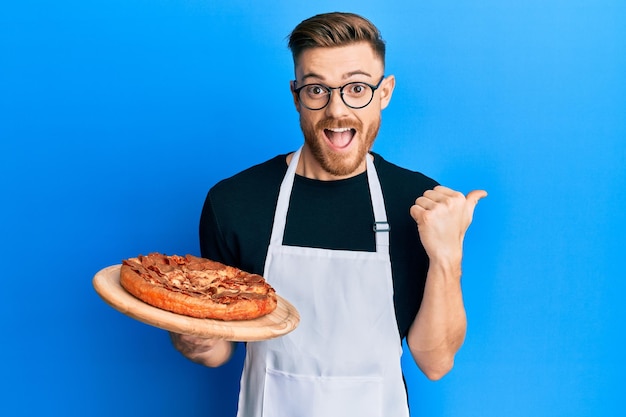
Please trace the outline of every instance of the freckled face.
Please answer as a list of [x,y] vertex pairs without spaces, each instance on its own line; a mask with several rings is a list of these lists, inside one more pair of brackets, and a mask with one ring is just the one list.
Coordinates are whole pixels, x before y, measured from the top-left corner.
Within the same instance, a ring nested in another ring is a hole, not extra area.
[[[369,105],[360,109],[352,109],[343,102],[338,90],[332,90],[330,102],[325,108],[318,110],[310,110],[300,104],[297,96],[294,92],[294,101],[300,116],[300,124],[304,135],[305,143],[302,155],[311,171],[306,175],[321,179],[333,179],[349,177],[363,171],[365,167],[365,156],[374,142],[379,130],[381,119],[381,110],[387,106],[393,90],[395,80],[391,76],[386,78],[375,92],[374,97]],[[338,87],[350,82],[356,81],[376,85],[384,74],[383,64],[368,43],[363,42],[335,48],[314,48],[306,50],[302,53],[296,66],[296,83],[292,90],[302,85],[315,83],[333,87]]]

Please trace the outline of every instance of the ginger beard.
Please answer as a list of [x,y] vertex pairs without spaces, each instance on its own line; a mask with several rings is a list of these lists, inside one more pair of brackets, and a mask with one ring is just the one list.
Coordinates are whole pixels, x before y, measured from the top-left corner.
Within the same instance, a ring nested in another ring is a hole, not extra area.
[[[365,130],[362,122],[356,119],[352,120],[343,119],[339,120],[328,118],[320,120],[314,126],[301,116],[300,123],[304,136],[305,142],[310,149],[312,154],[321,167],[327,172],[335,176],[347,176],[355,172],[364,160],[374,142],[380,127],[380,117],[376,118]],[[327,142],[335,143],[346,142],[345,147],[354,147],[342,153],[333,149]],[[350,129],[342,132],[334,131],[330,129],[346,129]]]

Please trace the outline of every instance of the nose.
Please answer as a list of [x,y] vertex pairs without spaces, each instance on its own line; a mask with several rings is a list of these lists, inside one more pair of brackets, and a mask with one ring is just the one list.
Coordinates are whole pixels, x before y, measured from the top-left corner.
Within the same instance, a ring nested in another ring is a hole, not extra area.
[[328,104],[325,108],[325,112],[328,117],[336,118],[340,118],[349,114],[349,109],[343,101],[341,95],[340,91],[338,89],[334,89],[330,95],[330,99]]

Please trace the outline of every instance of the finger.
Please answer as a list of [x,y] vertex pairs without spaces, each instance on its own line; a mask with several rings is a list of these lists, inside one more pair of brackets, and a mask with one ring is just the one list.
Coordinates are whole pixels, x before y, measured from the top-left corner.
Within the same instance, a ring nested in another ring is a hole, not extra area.
[[460,192],[444,186],[439,185],[435,187],[431,190],[424,192],[423,196],[432,200],[436,202],[444,202],[448,200],[448,199],[452,199],[465,198],[464,194]]
[[432,208],[436,206],[437,202],[439,201],[439,197],[429,192],[427,196],[426,194],[416,199],[415,204],[417,206],[427,210]]
[[426,190],[423,194],[423,196],[430,198],[436,201],[440,201],[447,196],[456,196],[457,192],[447,187],[440,185],[438,185],[433,188]]
[[208,338],[192,335],[184,334],[170,333],[173,343],[177,345],[184,345],[188,347],[198,348],[202,347],[209,348],[216,344],[217,339],[213,338]]
[[[430,200],[434,202],[438,202],[442,201],[445,197],[445,194],[439,191],[440,190],[431,189],[430,190],[426,190],[420,198]],[[417,205],[417,200],[416,203]]]
[[467,200],[473,202],[475,206],[479,200],[487,196],[489,194],[484,190],[474,190],[470,192],[469,192],[466,197]]
[[448,187],[441,185],[437,185],[437,186],[433,188],[433,190],[442,194],[449,196],[456,196],[458,193],[458,191],[456,191]]
[[416,204],[417,205],[413,205],[410,209],[410,214],[413,219],[419,224],[425,210],[424,208]]

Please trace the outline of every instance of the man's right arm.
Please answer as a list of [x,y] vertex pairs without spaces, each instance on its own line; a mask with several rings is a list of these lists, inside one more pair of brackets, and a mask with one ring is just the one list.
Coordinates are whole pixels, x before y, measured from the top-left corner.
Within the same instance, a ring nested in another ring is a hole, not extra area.
[[[228,361],[234,352],[235,347],[234,343],[216,338],[206,338],[190,335],[186,335],[170,332],[170,337],[173,345],[183,356],[196,363],[210,367],[217,367],[222,365]],[[200,248],[201,256],[210,259],[221,262],[225,264],[233,264],[234,260],[228,251],[220,233],[211,202],[210,196],[207,195],[202,211],[199,228]]]

